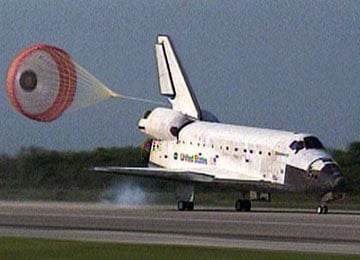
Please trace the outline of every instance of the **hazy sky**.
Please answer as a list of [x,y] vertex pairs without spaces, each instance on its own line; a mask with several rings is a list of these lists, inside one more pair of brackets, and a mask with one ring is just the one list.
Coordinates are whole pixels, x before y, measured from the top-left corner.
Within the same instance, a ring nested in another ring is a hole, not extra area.
[[[318,136],[327,147],[344,148],[351,142],[360,139],[360,5],[358,1],[145,1],[10,1],[0,0],[0,33],[1,55],[0,72],[1,82],[5,82],[7,68],[16,53],[27,46],[40,42],[55,45],[65,50],[81,65],[116,92],[160,101],[165,99],[159,95],[154,48],[157,33],[170,35],[202,108],[213,112],[222,122],[312,133]],[[16,153],[24,146],[40,146],[52,149],[80,150],[111,146],[138,145],[146,138],[137,131],[137,121],[151,105],[127,101],[107,101],[82,110],[64,114],[61,118],[49,124],[39,123],[28,119],[13,111],[4,88],[0,93],[0,153]]]

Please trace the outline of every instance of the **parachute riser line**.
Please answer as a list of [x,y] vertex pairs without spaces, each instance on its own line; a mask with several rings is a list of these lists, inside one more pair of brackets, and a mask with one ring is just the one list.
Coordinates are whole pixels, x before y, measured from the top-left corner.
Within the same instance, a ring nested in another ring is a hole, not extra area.
[[151,100],[147,99],[139,98],[138,97],[126,96],[115,93],[114,93],[109,97],[114,98],[119,98],[135,101],[150,103],[155,104],[162,105],[166,105],[166,103],[158,101]]

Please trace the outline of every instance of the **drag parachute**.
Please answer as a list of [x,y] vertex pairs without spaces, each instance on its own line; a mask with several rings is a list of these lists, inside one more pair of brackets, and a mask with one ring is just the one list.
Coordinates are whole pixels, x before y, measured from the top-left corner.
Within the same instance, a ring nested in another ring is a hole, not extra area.
[[58,118],[66,111],[70,111],[79,109],[104,100],[110,98],[119,98],[164,105],[164,103],[140,98],[122,95],[116,93],[104,85],[91,74],[74,61],[65,51],[54,46],[43,44],[36,44],[21,51],[14,59],[8,69],[6,84],[6,88],[8,96],[12,105],[18,112],[31,119],[42,122],[50,122]]
[[20,52],[14,59],[9,67],[6,82],[6,88],[8,96],[12,105],[18,112],[31,119],[42,122],[50,122],[62,115],[64,111],[78,109],[106,99],[112,97],[125,97],[117,94],[104,85],[88,72],[79,65],[75,63],[65,51],[56,47],[44,44],[36,44]]

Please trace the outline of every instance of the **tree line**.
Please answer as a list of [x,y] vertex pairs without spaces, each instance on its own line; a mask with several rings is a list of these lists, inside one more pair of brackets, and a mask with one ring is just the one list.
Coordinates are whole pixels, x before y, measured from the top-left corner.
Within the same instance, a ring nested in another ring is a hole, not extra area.
[[90,171],[89,169],[95,166],[136,166],[141,167],[146,165],[146,160],[141,155],[141,151],[140,147],[125,147],[119,148],[115,147],[109,148],[100,148],[90,151],[52,151],[39,147],[23,147],[16,156],[11,156],[4,154],[0,156],[0,188],[11,188],[16,189],[20,188],[65,189],[75,188],[86,189],[96,189],[111,184],[116,175],[105,174]]
[[[89,168],[96,166],[122,166],[143,167],[147,165],[147,159],[141,147],[122,147],[100,148],[90,151],[53,151],[38,147],[23,147],[16,155],[12,156],[5,154],[0,155],[0,189],[17,189],[28,188],[35,189],[39,188],[46,189],[69,189],[73,188],[86,189],[101,189],[111,185],[116,181],[120,181],[118,175],[100,173],[89,171]],[[339,164],[345,176],[347,183],[353,194],[360,194],[360,142],[352,142],[345,151],[341,150],[332,150],[330,151],[334,158]],[[145,180],[140,178],[138,181],[146,187],[155,186],[161,187],[165,185],[163,181]]]

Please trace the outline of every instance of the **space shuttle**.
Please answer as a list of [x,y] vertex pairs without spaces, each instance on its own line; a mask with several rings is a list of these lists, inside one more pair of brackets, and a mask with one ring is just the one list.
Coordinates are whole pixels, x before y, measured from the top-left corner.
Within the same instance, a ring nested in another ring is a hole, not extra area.
[[199,185],[205,185],[227,189],[236,190],[239,198],[235,202],[235,211],[251,211],[251,200],[270,200],[271,193],[282,192],[294,192],[311,193],[318,197],[318,205],[315,211],[319,214],[326,214],[328,210],[327,202],[342,199],[346,191],[344,177],[339,165],[326,150],[318,138],[311,134],[234,125],[220,123],[214,115],[201,109],[194,93],[179,62],[169,37],[164,35],[159,35],[155,47],[160,90],[160,94],[166,97],[172,106],[166,107],[158,107],[150,111],[146,111],[138,123],[138,129],[151,140],[148,162],[148,167],[120,167],[116,166],[100,167],[94,167],[96,171],[135,176],[166,179],[176,182],[175,191],[178,211],[193,210],[195,201],[195,188]]

